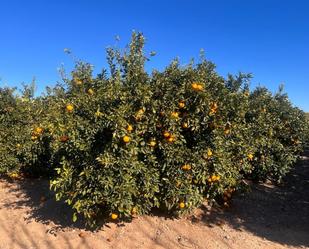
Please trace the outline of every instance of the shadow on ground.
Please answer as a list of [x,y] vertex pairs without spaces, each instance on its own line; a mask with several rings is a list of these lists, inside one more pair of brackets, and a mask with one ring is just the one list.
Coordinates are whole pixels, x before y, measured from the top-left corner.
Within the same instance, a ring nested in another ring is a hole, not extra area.
[[306,151],[297,164],[295,168],[285,177],[283,186],[275,186],[271,184],[251,184],[252,192],[247,194],[239,195],[234,198],[230,208],[225,210],[214,208],[209,210],[206,206],[202,207],[203,212],[197,217],[192,218],[192,222],[202,222],[209,226],[226,224],[240,231],[249,231],[255,235],[280,244],[294,246],[302,246],[309,247],[309,151]]
[[[230,208],[225,210],[214,208],[210,209],[206,206],[202,206],[198,215],[190,218],[199,225],[203,225],[212,226],[216,225],[227,224],[236,230],[250,232],[255,235],[283,245],[298,246],[305,246],[309,247],[309,152],[308,150],[292,171],[286,176],[283,186],[278,187],[270,184],[265,184],[251,185],[252,189],[252,193],[236,196]],[[51,233],[68,228],[85,228],[82,219],[75,223],[72,222],[72,209],[62,202],[56,202],[54,195],[49,189],[48,181],[44,180],[34,180],[28,179],[24,181],[19,181],[15,188],[9,190],[17,197],[14,201],[7,204],[6,208],[12,209],[16,209],[24,207],[30,207],[25,220],[30,222],[32,220],[45,224],[54,223],[54,227],[55,231],[49,231]],[[153,213],[162,217],[162,214]]]
[[[50,224],[51,221],[55,224],[54,229],[57,230],[62,230],[66,228],[85,228],[84,222],[82,217],[75,223],[72,222],[73,211],[64,201],[55,201],[55,195],[49,188],[49,184],[48,180],[44,179],[25,179],[17,182],[16,187],[10,189],[9,193],[10,192],[17,197],[15,201],[3,205],[7,208],[14,209],[25,207],[30,207],[31,209],[27,213],[25,220],[30,222],[30,221],[34,220],[43,224]],[[49,231],[52,233],[57,231]],[[24,198],[18,198],[22,196]]]

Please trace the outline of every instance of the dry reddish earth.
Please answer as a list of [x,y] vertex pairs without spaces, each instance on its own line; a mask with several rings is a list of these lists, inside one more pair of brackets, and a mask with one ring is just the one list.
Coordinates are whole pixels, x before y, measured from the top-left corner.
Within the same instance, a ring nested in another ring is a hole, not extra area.
[[27,180],[11,182],[0,178],[0,249],[58,249],[136,248],[157,249],[170,248],[223,249],[227,248],[244,249],[254,249],[309,248],[309,153],[305,154],[291,173],[286,177],[284,185],[279,187],[269,184],[252,185],[252,193],[236,196],[230,208],[226,210],[215,208],[211,209],[205,205],[195,211],[192,216],[179,219],[171,219],[160,215],[146,216],[136,218],[130,223],[108,223],[100,230],[95,232],[84,229],[81,223],[74,224],[70,221],[72,214],[69,208],[63,203],[55,202],[52,194],[48,189],[48,183],[43,180]]

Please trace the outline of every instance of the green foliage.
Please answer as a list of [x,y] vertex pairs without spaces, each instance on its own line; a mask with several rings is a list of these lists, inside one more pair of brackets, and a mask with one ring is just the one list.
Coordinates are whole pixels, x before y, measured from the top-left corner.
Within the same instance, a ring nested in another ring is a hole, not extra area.
[[157,207],[176,214],[184,213],[197,206],[205,199],[211,201],[221,196],[226,201],[244,178],[259,180],[269,179],[278,181],[286,174],[301,152],[308,133],[308,124],[302,111],[292,106],[287,97],[281,90],[274,95],[264,88],[257,88],[250,94],[249,87],[251,75],[241,74],[235,76],[229,75],[226,80],[216,73],[214,64],[201,57],[201,62],[182,67],[176,59],[162,72],[154,70],[150,76],[143,67],[147,59],[144,53],[144,37],[139,33],[133,33],[130,45],[126,51],[111,48],[107,50],[110,72],[105,71],[94,77],[91,65],[78,61],[71,77],[63,79],[66,85],[48,89],[46,96],[34,98],[28,88],[21,97],[14,94],[12,89],[1,89],[1,131],[0,169],[1,173],[23,172],[27,171],[52,176],[51,187],[56,193],[57,199],[63,199],[75,210],[74,221],[80,213],[92,224],[102,216],[111,215],[111,219],[122,218],[130,218],[136,214],[148,213],[152,208]]

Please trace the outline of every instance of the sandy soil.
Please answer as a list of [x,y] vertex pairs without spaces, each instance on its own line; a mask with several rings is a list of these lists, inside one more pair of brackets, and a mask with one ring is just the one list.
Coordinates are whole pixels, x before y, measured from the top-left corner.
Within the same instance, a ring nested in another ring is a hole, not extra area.
[[158,215],[139,217],[135,219],[130,223],[107,223],[101,230],[94,232],[84,229],[82,224],[70,222],[72,214],[70,210],[65,204],[54,201],[53,194],[48,191],[48,182],[41,180],[27,180],[11,182],[0,178],[0,249],[35,249],[39,248],[62,249],[132,248],[147,248],[151,249],[168,248],[223,249],[227,248],[244,249],[253,249],[309,248],[309,153],[306,153],[295,169],[286,177],[284,186],[279,187],[268,184],[252,185],[252,193],[236,196],[230,208],[225,210],[217,208],[210,208],[205,205],[195,211],[193,215],[179,219],[172,219]]

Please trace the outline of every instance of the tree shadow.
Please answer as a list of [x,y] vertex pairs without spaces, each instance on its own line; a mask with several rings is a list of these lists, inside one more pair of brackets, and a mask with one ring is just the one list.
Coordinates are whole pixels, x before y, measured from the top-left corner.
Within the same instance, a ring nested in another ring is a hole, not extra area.
[[227,224],[237,230],[242,231],[248,231],[262,238],[285,245],[296,246],[309,246],[309,151],[307,151],[297,164],[285,178],[282,186],[277,186],[270,184],[251,184],[252,192],[244,194],[236,194],[229,208],[225,209],[217,207],[210,208],[206,206],[201,207],[202,212],[190,219],[194,222],[202,222],[209,226]]
[[81,216],[76,222],[72,222],[73,211],[71,207],[67,205],[64,201],[55,201],[55,193],[49,189],[49,184],[48,180],[44,179],[31,179],[27,178],[20,181],[16,181],[12,186],[9,191],[9,192],[17,197],[12,201],[3,205],[5,208],[12,209],[19,209],[25,207],[30,207],[30,211],[27,211],[27,216],[23,219],[27,222],[35,221],[47,225],[51,223],[54,223],[53,229],[48,232],[55,234],[59,230],[63,230],[67,228],[77,229],[85,229],[85,222]]
[[[305,155],[285,178],[283,186],[277,186],[270,184],[251,184],[252,192],[244,194],[236,194],[230,207],[225,209],[217,206],[210,207],[207,205],[202,206],[195,215],[189,217],[193,223],[210,226],[219,226],[226,224],[239,231],[247,231],[265,239],[285,245],[294,246],[309,246],[309,151],[306,151]],[[85,229],[85,222],[81,216],[77,222],[72,222],[73,211],[66,203],[59,201],[55,201],[54,193],[49,188],[49,182],[44,179],[26,179],[14,183],[8,190],[17,197],[3,205],[8,209],[15,209],[28,207],[27,215],[24,220],[27,222],[36,221],[43,224],[53,224],[52,229],[48,232],[56,235],[57,231],[64,231],[67,229]],[[172,216],[155,209],[151,215],[168,219],[172,219]],[[108,222],[104,222],[103,227],[109,228]],[[119,223],[118,226],[124,226],[126,223]]]

